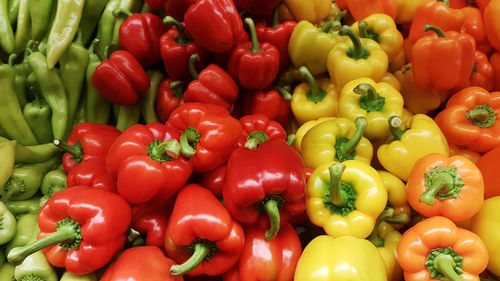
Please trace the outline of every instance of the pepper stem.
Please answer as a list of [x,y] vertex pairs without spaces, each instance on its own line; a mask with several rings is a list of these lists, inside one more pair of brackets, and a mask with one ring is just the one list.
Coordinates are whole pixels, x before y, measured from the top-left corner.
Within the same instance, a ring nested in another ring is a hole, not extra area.
[[148,146],[148,153],[150,157],[154,160],[161,162],[170,161],[170,160],[178,158],[181,150],[181,146],[178,141],[173,139],[174,140],[169,140],[162,142],[155,140],[151,142]]
[[346,167],[344,164],[334,164],[329,167],[330,182],[329,187],[329,191],[330,202],[339,207],[341,207],[345,205],[347,200],[346,198],[342,196],[341,187],[341,178],[344,171]]
[[424,174],[425,177],[424,182],[426,189],[419,198],[419,202],[423,202],[431,206],[434,204],[435,197],[439,199],[439,200],[443,200],[457,197],[461,189],[464,184],[462,179],[455,168],[437,166],[433,169],[429,171]]
[[326,96],[326,91],[318,87],[317,83],[315,79],[306,66],[301,66],[298,71],[304,79],[306,79],[310,89],[307,93],[307,98],[308,100],[316,103],[322,101],[325,96]]
[[484,128],[489,127],[494,125],[496,120],[497,114],[488,104],[482,104],[484,105],[479,105],[474,107],[473,109],[469,110],[465,113],[465,118],[470,121],[473,125],[478,126]]
[[112,13],[114,17],[118,17],[122,16],[129,17],[133,15],[133,13],[127,10],[123,9],[114,9]]
[[183,82],[181,81],[175,81],[171,83],[170,84],[170,89],[174,91],[174,96],[179,99],[182,99],[183,97],[184,91],[183,86],[182,88]]
[[189,59],[189,71],[195,81],[196,80],[198,79],[198,74],[195,67],[195,62],[198,61],[199,61],[199,55],[196,53],[195,53],[191,55]]
[[24,181],[15,177],[11,176],[7,182],[5,184],[3,188],[4,190],[7,189],[6,193],[2,196],[0,201],[4,203],[5,203],[9,201],[11,197],[24,193],[26,189]]
[[264,52],[259,46],[258,38],[257,35],[254,22],[251,18],[245,18],[245,22],[248,26],[250,30],[251,36],[252,47],[248,49],[249,51],[253,53],[260,52]]
[[405,131],[400,128],[401,124],[402,126],[402,121],[399,117],[395,116],[391,116],[388,120],[389,125],[389,129],[394,138],[394,140],[401,140],[402,137]]
[[408,223],[410,219],[408,215],[406,213],[402,212],[392,217],[389,217],[384,220],[386,222],[392,224],[399,224],[403,225]]
[[424,31],[431,31],[435,32],[438,36],[438,37],[442,38],[446,38],[446,35],[442,29],[434,25],[424,25]]
[[175,264],[171,266],[170,271],[170,276],[180,276],[190,272],[196,268],[206,257],[210,252],[210,246],[206,244],[200,243],[194,244],[194,251],[191,257],[183,263],[179,265]]
[[276,7],[273,13],[273,21],[271,27],[272,29],[276,29],[280,22],[279,19],[279,7],[280,6]]
[[367,23],[364,21],[360,21],[358,24],[359,36],[362,38],[367,38],[369,37],[367,31]]
[[297,139],[296,134],[291,134],[287,136],[286,141],[288,145],[293,146],[296,140]]
[[449,0],[443,0],[441,1],[445,3],[444,4],[448,7],[450,7],[450,5]]
[[14,62],[17,58],[17,55],[15,54],[11,54],[8,59],[8,64],[9,66],[13,66]]
[[394,216],[394,209],[389,207],[389,208],[384,209],[383,211],[376,220],[374,227],[371,233],[366,239],[373,243],[377,248],[382,247],[385,245],[385,240],[381,237],[379,236],[378,231],[380,227],[380,224],[385,221],[385,220]]
[[359,102],[360,107],[368,112],[377,111],[381,111],[384,107],[385,102],[385,98],[379,95],[374,87],[370,84],[366,83],[363,83],[356,86],[353,90],[354,93],[361,95]]
[[8,262],[14,265],[18,265],[22,263],[26,257],[36,252],[53,245],[60,243],[65,250],[75,249],[79,247],[81,240],[81,229],[79,224],[75,221],[69,218],[63,220],[58,222],[57,230],[54,232],[38,240],[33,243],[23,247],[17,247],[10,250],[7,256]]
[[83,154],[83,149],[80,143],[78,141],[75,145],[70,145],[58,139],[54,139],[53,142],[54,145],[63,151],[72,155],[73,160],[77,163],[78,163],[82,160]]
[[181,148],[180,150],[183,156],[187,158],[190,158],[196,154],[196,149],[194,148],[198,142],[200,138],[200,136],[198,132],[195,128],[191,127],[187,127],[181,135],[179,140]]
[[289,101],[292,99],[292,96],[289,91],[288,92],[285,88],[281,87],[275,87],[274,89],[279,93],[281,94],[284,100]]
[[463,279],[457,273],[454,268],[456,264],[452,256],[447,254],[439,254],[438,256],[434,258],[434,267],[442,274],[446,277],[446,280],[455,281],[463,281]]
[[250,133],[248,137],[246,143],[245,141],[244,147],[248,148],[252,150],[256,150],[260,144],[261,144],[268,140],[269,138],[264,132],[260,131],[255,131],[251,133]]
[[280,225],[280,214],[278,204],[279,203],[275,200],[271,199],[266,202],[264,206],[265,211],[269,217],[270,221],[270,227],[267,231],[266,229],[265,238],[266,240],[270,240],[274,238],[275,238],[279,231]]
[[186,35],[184,27],[174,18],[170,16],[166,16],[163,20],[164,25],[167,27],[173,26],[177,29],[178,35],[177,39],[175,37],[175,42],[182,45],[186,45],[192,41],[193,40]]
[[351,154],[355,149],[361,140],[366,129],[368,123],[366,118],[361,116],[361,117],[356,118],[355,123],[356,127],[356,131],[352,138],[348,141],[341,144],[338,151],[337,150],[337,154],[345,155],[346,156]]
[[367,50],[363,48],[360,38],[357,36],[349,26],[343,25],[339,32],[340,37],[341,36],[348,36],[350,39],[353,45],[352,52],[352,54],[348,54],[350,57],[356,60],[358,59],[362,59],[367,57],[366,53],[368,52]]

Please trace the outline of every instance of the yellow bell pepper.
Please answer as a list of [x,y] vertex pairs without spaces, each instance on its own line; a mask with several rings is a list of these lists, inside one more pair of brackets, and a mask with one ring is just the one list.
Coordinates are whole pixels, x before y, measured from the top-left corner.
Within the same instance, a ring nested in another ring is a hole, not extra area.
[[332,1],[331,4],[331,8],[327,16],[320,22],[320,26],[322,26],[333,20],[339,20],[339,16],[342,17],[344,17],[347,12],[348,11],[342,11],[338,6],[336,2],[337,1]]
[[392,86],[399,92],[401,91],[401,84],[397,78],[390,72],[386,72],[386,73],[382,79],[381,82],[385,82],[391,85]]
[[335,87],[328,78],[323,78],[316,80],[311,74],[306,67],[302,67],[298,70],[308,82],[299,84],[295,89],[293,93],[290,105],[294,116],[299,123],[301,124],[305,122],[323,117],[333,117],[337,116],[338,104],[338,95]]
[[417,8],[423,0],[396,0],[397,11],[396,16],[395,22],[399,24],[405,23],[413,21],[413,18]]
[[313,239],[305,248],[297,264],[294,281],[387,281],[384,262],[382,258],[374,245],[365,239],[361,239],[350,236],[335,238],[325,235],[321,235]]
[[400,118],[396,117],[389,118],[390,130],[394,138],[392,142],[380,146],[377,152],[377,156],[380,163],[386,170],[403,180],[406,181],[415,163],[422,157],[431,153],[440,153],[448,157],[449,155],[449,149],[447,141],[437,124],[428,116],[424,114],[417,114],[407,121],[405,130],[400,129],[402,122]]
[[307,203],[306,204],[306,211],[309,218],[312,223],[323,228],[327,235],[334,237],[339,237],[348,235],[360,238],[365,238],[373,231],[377,218],[385,208],[388,196],[387,191],[381,178],[377,171],[367,164],[356,160],[349,160],[341,163],[331,162],[323,164],[314,170],[307,183],[306,192]]
[[341,88],[347,83],[352,80],[359,78],[368,77],[379,83],[387,71],[388,67],[388,58],[385,52],[381,49],[379,44],[372,40],[358,37],[349,26],[343,26],[338,34],[342,36],[348,36],[351,40],[345,40],[336,44],[329,53],[326,61],[327,67],[330,77],[336,86]]
[[332,6],[332,0],[310,0],[306,1],[302,0],[284,0],[284,3],[287,7],[290,12],[297,21],[305,20],[313,23],[317,23],[319,22],[329,15],[330,10]]
[[383,139],[390,135],[388,122],[388,118],[392,116],[401,117],[403,108],[403,99],[400,93],[393,87],[389,84],[384,82],[377,83],[369,78],[359,78],[349,82],[344,86],[340,95],[339,104],[339,117],[343,117],[352,121],[361,116],[366,117],[368,124],[363,136],[374,142]]
[[422,113],[426,114],[431,111],[438,108],[447,98],[447,92],[439,91],[435,90],[431,91],[423,91],[419,89],[416,85],[413,77],[413,73],[411,64],[407,64],[402,68],[394,73],[394,74],[401,84],[402,88],[400,92],[404,99],[405,105],[408,109],[414,113]]
[[329,120],[333,120],[337,117],[323,117],[315,120],[311,120],[304,123],[295,131],[295,139],[294,146],[296,150],[300,153],[302,152],[301,146],[303,137],[310,129],[319,124],[325,121]]
[[372,39],[378,43],[383,51],[387,54],[389,63],[396,59],[396,58],[403,49],[403,36],[399,30],[398,30],[394,21],[388,14],[373,14],[360,21],[354,23],[351,27],[354,32],[362,38]]
[[388,201],[387,205],[391,208],[394,209],[392,217],[385,218],[384,222],[381,223],[382,227],[390,223],[391,227],[398,230],[402,228],[407,223],[410,221],[411,209],[406,199],[405,184],[402,180],[397,177],[386,171],[378,170],[379,173],[383,181],[388,193]]
[[337,118],[322,122],[311,128],[304,136],[301,143],[301,154],[305,166],[314,169],[323,164],[333,161],[341,162],[354,159],[361,161],[369,165],[373,155],[373,150],[372,145],[369,140],[363,137],[364,132],[367,124],[366,118],[360,117],[353,122],[345,118]]
[[296,26],[291,35],[288,45],[288,50],[290,59],[294,66],[298,67],[302,66],[306,66],[313,75],[324,73],[327,71],[327,63],[326,63],[329,53],[336,44],[346,40],[339,35],[329,32],[336,25],[340,26],[340,23],[333,21],[325,25],[320,29],[316,27],[308,21],[301,21]]

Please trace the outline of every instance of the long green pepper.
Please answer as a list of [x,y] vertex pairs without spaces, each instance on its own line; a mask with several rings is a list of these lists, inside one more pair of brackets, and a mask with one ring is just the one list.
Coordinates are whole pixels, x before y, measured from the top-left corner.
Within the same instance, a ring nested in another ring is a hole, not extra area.
[[109,1],[110,0],[85,0],[85,2],[80,23],[79,28],[82,34],[82,44],[87,46],[91,39],[93,35],[103,11]]
[[12,27],[16,23],[20,4],[20,0],[9,0],[8,3],[8,11],[9,21]]
[[147,73],[149,77],[151,82],[151,86],[145,94],[141,103],[141,107],[142,115],[146,123],[160,122],[160,121],[156,114],[155,105],[156,100],[158,93],[159,86],[164,77],[163,72],[156,70],[148,70]]
[[28,42],[32,37],[32,31],[31,20],[29,12],[29,8],[31,4],[31,0],[20,0],[15,36],[15,40],[14,53],[18,54],[22,53],[25,49]]
[[120,4],[120,0],[109,0],[100,18],[98,25],[97,38],[102,45],[107,45],[113,43],[118,44],[119,41],[113,42],[113,37],[114,27],[116,20],[113,14],[114,10],[119,8]]
[[27,103],[23,110],[23,114],[26,120],[36,137],[40,143],[49,143],[54,139],[52,129],[51,120],[52,112],[49,105],[47,103],[43,98],[39,92],[39,89],[33,88],[31,93],[34,93],[35,98],[32,102]]
[[4,281],[10,281],[15,280],[14,277],[14,272],[15,266],[14,266],[7,262],[4,262],[0,268],[0,280]]
[[[33,214],[37,216],[40,210],[40,201],[41,197],[39,196],[35,196],[31,198],[26,200],[14,201],[9,201],[5,203],[5,204],[7,208],[14,216],[18,217],[27,214]],[[19,225],[19,220],[18,223]]]
[[139,102],[134,105],[130,106],[123,106],[113,105],[113,110],[116,111],[116,128],[122,132],[135,124],[139,123],[141,115],[141,106]]
[[0,0],[0,46],[7,54],[11,54],[14,50],[14,35],[12,27],[10,23],[8,12],[8,0]]
[[[18,143],[15,144],[15,163],[38,163],[47,161],[55,155],[61,151],[55,146],[51,143],[44,144],[31,146],[24,146]],[[0,144],[8,142],[12,142],[10,140],[2,137],[0,137]],[[4,186],[1,183],[0,186]]]
[[95,49],[98,43],[99,44],[101,43],[96,39],[91,45],[88,51],[89,53],[89,63],[86,72],[86,118],[88,122],[96,123],[101,124],[105,124],[108,122],[111,110],[111,105],[110,101],[106,98],[93,86],[92,81],[92,76],[97,68],[101,62],[99,56],[95,53]]
[[15,160],[15,151],[16,141],[8,141],[4,142],[0,142],[0,186],[3,186],[7,182],[11,175],[14,168]]
[[41,185],[40,190],[43,195],[40,200],[40,205],[41,207],[56,193],[67,188],[66,179],[67,181],[67,176],[64,170],[57,169],[48,172],[43,178]]
[[8,243],[6,247],[8,253],[12,248],[25,246],[31,241],[36,238],[39,231],[37,220],[38,215],[33,213],[22,214],[18,219],[15,234],[11,240]]
[[32,37],[34,41],[40,41],[45,35],[48,31],[50,24],[50,16],[53,4],[54,4],[54,0],[32,0],[30,4],[29,11],[31,20],[32,30]]
[[14,216],[6,207],[4,203],[0,202],[0,245],[2,245],[8,243],[14,236],[16,232],[17,221],[16,220]]

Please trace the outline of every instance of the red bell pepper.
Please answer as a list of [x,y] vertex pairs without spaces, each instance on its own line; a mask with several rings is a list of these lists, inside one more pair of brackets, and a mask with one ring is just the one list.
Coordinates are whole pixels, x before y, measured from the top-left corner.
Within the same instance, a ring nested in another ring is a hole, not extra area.
[[165,33],[166,29],[161,18],[153,14],[149,13],[142,14],[138,13],[132,14],[130,11],[118,9],[112,13],[117,16],[124,13],[128,18],[120,25],[119,32],[119,41],[121,48],[129,52],[144,66],[149,66],[161,59],[160,48],[160,37]]
[[137,204],[149,202],[163,203],[174,197],[179,190],[183,187],[191,175],[192,171],[192,165],[191,161],[180,156],[180,145],[178,141],[179,134],[169,131],[165,128],[162,136],[155,136],[148,127],[140,124],[136,124],[121,134],[110,148],[108,153],[106,166],[112,177],[117,179],[117,190],[119,194],[132,204]]
[[198,74],[195,69],[194,62],[200,57],[196,54],[194,54],[190,57],[189,64],[190,70],[194,80],[189,83],[183,97],[185,102],[197,102],[209,104],[215,104],[230,109],[237,98],[239,94],[239,89],[236,83],[224,69],[215,64],[211,64],[208,66]]
[[290,114],[290,106],[291,94],[282,88],[277,88],[269,91],[248,91],[243,93],[241,111],[243,115],[256,114],[264,114],[270,119],[277,121],[284,127],[287,125]]
[[160,10],[164,9],[166,1],[167,0],[145,0],[146,3],[151,9],[156,10]]
[[108,60],[102,61],[96,69],[92,77],[92,84],[100,93],[113,103],[124,106],[131,106],[138,102],[141,97],[147,92],[150,86],[150,80],[144,69],[134,56],[127,51],[120,50],[113,53]]
[[253,20],[250,18],[246,18],[245,23],[249,26],[251,34],[251,41],[240,43],[232,50],[228,63],[228,71],[231,75],[243,88],[252,89],[264,89],[271,85],[276,78],[279,70],[280,62],[280,52],[275,46],[267,42],[259,43],[258,40]]
[[223,164],[216,168],[207,172],[203,173],[198,173],[196,176],[195,182],[211,191],[216,197],[220,198],[222,197],[222,193],[227,165]]
[[165,234],[168,223],[169,215],[173,207],[173,203],[168,202],[167,204],[142,204],[133,206],[132,210],[133,214],[132,217],[131,228],[141,233],[146,235],[145,245],[149,246],[155,246],[160,248],[164,247]]
[[472,74],[470,77],[468,86],[476,86],[481,87],[489,91],[493,91],[494,81],[494,77],[493,68],[491,64],[489,63],[488,58],[485,54],[479,51],[475,52],[474,66]]
[[259,41],[264,42],[268,42],[275,46],[279,50],[280,56],[280,69],[285,69],[290,63],[288,52],[288,46],[289,40],[294,29],[298,22],[292,21],[284,21],[283,23],[279,23],[279,16],[278,9],[276,9],[273,16],[273,23],[271,26],[267,26],[264,22],[257,23],[255,27],[257,35]]
[[489,61],[493,69],[493,72],[494,90],[499,91],[500,91],[500,52],[494,52],[490,57]]
[[295,149],[282,140],[271,139],[261,143],[255,151],[244,147],[239,147],[234,150],[228,161],[225,182],[223,192],[223,199],[231,215],[238,221],[249,224],[257,222],[266,224],[268,217],[270,220],[270,228],[266,233],[266,239],[272,239],[278,233],[280,225],[286,223],[290,217],[301,213],[305,208],[305,169],[301,158]]
[[141,246],[127,249],[119,256],[117,260],[108,267],[99,281],[116,281],[120,280],[149,281],[159,280],[166,281],[182,281],[184,277],[174,277],[170,276],[169,271],[170,267],[174,264],[173,260],[165,256],[160,248],[151,246]]
[[233,1],[231,0],[198,0],[189,7],[184,15],[184,19],[186,28],[193,38],[195,43],[207,50],[216,53],[222,53],[231,50],[233,46],[237,43],[243,31],[243,25],[239,14]]
[[224,206],[210,191],[196,184],[190,184],[180,191],[175,202],[167,230],[165,242],[165,250],[168,256],[172,257],[175,261],[183,264],[172,266],[170,270],[171,275],[176,276],[186,274],[194,276],[204,274],[211,276],[222,274],[228,270],[238,261],[244,245],[244,232],[240,224],[233,220]]
[[9,252],[8,259],[10,263],[18,265],[28,256],[37,251],[42,250],[51,264],[56,267],[65,267],[67,271],[76,274],[84,274],[92,272],[106,265],[123,246],[126,238],[125,234],[130,224],[132,212],[129,204],[119,195],[107,191],[85,186],[77,186],[57,192],[49,199],[41,209],[38,216],[38,224],[40,231],[37,241],[26,246],[14,248]]
[[167,0],[165,4],[164,9],[167,15],[174,17],[175,19],[179,21],[183,21],[184,17],[184,15],[190,6],[196,2],[196,0]]
[[461,9],[464,14],[464,20],[462,25],[458,31],[462,33],[467,33],[474,37],[476,43],[476,47],[482,52],[487,53],[491,50],[491,46],[487,40],[485,28],[481,12],[478,8],[472,7],[466,7]]
[[184,89],[182,81],[175,81],[169,78],[165,78],[160,84],[156,101],[155,107],[157,115],[161,122],[166,122],[168,119],[172,111],[184,103],[183,94],[184,96]]
[[489,42],[496,50],[500,50],[500,16],[499,18],[500,10],[500,0],[491,0],[486,7],[483,12],[484,26],[486,30],[486,34]]
[[266,229],[255,225],[248,225],[245,229],[245,245],[238,263],[229,271],[224,274],[223,281],[238,281],[242,280],[251,281],[272,281],[276,280],[285,281],[290,281],[294,280],[295,269],[298,261],[302,253],[301,243],[295,229],[289,224],[284,224],[275,239],[269,241],[265,239],[265,235]]
[[286,133],[284,129],[280,124],[275,121],[271,120],[266,116],[262,114],[254,114],[252,115],[247,115],[240,118],[240,122],[242,127],[242,131],[238,140],[238,146],[242,147],[246,147],[255,150],[259,144],[269,139],[277,139],[285,141],[286,137]]
[[105,157],[110,147],[119,135],[121,132],[114,127],[108,125],[91,123],[80,123],[74,127],[68,138],[67,143],[64,143],[59,140],[55,140],[54,144],[66,152],[63,156],[62,164],[66,173],[69,173],[79,162],[86,161],[92,158],[100,158]]
[[69,171],[67,178],[67,186],[70,187],[81,185],[84,185],[105,190],[112,192],[116,192],[116,182],[111,178],[109,174],[106,170],[106,157],[95,157],[82,162]]
[[183,25],[173,18],[174,17],[166,16],[163,21],[165,25],[172,26],[167,32],[162,35],[160,40],[161,50],[161,57],[162,57],[165,69],[170,78],[174,80],[186,80],[190,79],[189,64],[189,60],[190,56],[196,53],[199,55],[199,60],[196,64],[196,68],[200,71],[205,64],[208,56],[207,52],[193,43],[193,39],[186,34]]
[[252,13],[257,17],[262,17],[266,18],[272,15],[282,1],[280,0],[235,0],[236,7],[241,11],[248,10],[252,10]]
[[225,108],[219,105],[195,103],[185,103],[174,110],[166,123],[167,128],[172,129],[180,135],[181,151],[184,156],[192,159],[195,172],[206,172],[215,168],[224,163],[228,159],[236,144],[242,129],[239,121],[229,115],[229,111]]
[[396,18],[396,14],[397,10],[396,0],[373,0],[369,1],[363,0],[345,0],[350,13],[356,21],[362,20],[372,14],[378,13],[385,14],[389,15],[393,20]]

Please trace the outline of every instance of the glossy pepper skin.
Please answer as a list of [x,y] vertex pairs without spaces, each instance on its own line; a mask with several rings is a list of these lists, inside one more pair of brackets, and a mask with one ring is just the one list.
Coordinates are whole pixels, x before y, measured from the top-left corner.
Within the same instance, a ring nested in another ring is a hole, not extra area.
[[111,259],[122,247],[125,241],[125,232],[130,224],[131,216],[131,209],[128,203],[121,197],[113,193],[85,186],[77,186],[57,193],[41,208],[38,218],[38,224],[40,228],[39,240],[29,246],[14,248],[9,253],[8,259],[10,263],[17,264],[21,263],[25,257],[38,250],[42,250],[51,264],[57,267],[65,267],[68,271],[78,274],[84,274],[92,272],[106,265]]
[[491,50],[491,46],[487,39],[484,23],[481,11],[475,7],[470,7],[468,6],[461,9],[464,14],[464,20],[463,24],[458,31],[462,33],[467,33],[473,36],[476,42],[477,49],[488,54]]
[[[238,120],[230,116],[228,110],[221,106],[212,104],[190,103],[185,103],[174,110],[170,116],[166,124],[168,130],[172,129],[176,132],[181,135],[180,142],[183,148],[182,153],[185,157],[191,157],[194,167],[194,172],[206,172],[218,166],[226,161],[231,153],[236,144],[242,129]],[[187,144],[191,148],[186,148]]]
[[285,0],[284,3],[293,17],[298,21],[302,21],[304,20],[313,23],[317,23],[325,18],[329,14],[331,7],[331,1],[325,0],[304,1],[296,0]]
[[160,83],[158,91],[157,98],[155,104],[155,110],[161,122],[166,122],[170,115],[173,110],[184,103],[183,94],[184,96],[184,89],[182,81],[175,81],[169,78],[166,78]]
[[[172,257],[178,263],[185,263],[181,265],[175,265],[170,268],[170,274],[176,276],[183,274],[194,276],[205,274],[211,276],[222,274],[231,268],[237,261],[243,249],[245,237],[243,229],[240,224],[233,220],[224,206],[210,191],[196,184],[191,184],[183,188],[177,197],[167,229],[165,241],[165,250],[168,256]],[[196,260],[187,261],[192,254],[198,256]]]
[[493,69],[492,65],[489,62],[487,55],[480,51],[476,50],[474,54],[474,65],[469,79],[465,81],[459,88],[465,88],[473,86],[479,87],[483,88],[488,91],[492,91],[494,86],[495,81]]
[[436,123],[431,118],[424,114],[416,114],[408,119],[404,125],[405,129],[398,128],[402,122],[398,117],[389,118],[389,124],[393,140],[380,146],[377,151],[377,158],[384,168],[389,172],[397,176],[406,182],[414,165],[421,157],[431,153],[439,153],[445,156],[449,156],[449,147],[446,139]]
[[132,204],[139,204],[149,202],[163,203],[172,198],[185,184],[192,172],[192,162],[180,155],[180,145],[178,141],[179,135],[158,123],[150,123],[153,125],[145,125],[137,124],[129,128],[118,137],[109,150],[106,161],[107,170],[117,182],[117,190],[119,194]]
[[423,0],[408,1],[402,0],[396,0],[397,13],[396,15],[395,22],[399,24],[409,23],[412,21],[416,11],[419,5]]
[[365,238],[372,232],[377,218],[384,209],[387,201],[387,192],[381,177],[375,169],[362,162],[354,160],[347,160],[341,164],[333,162],[326,163],[316,168],[307,182],[307,187],[306,191],[307,197],[307,214],[312,223],[323,228],[328,235],[335,238],[348,235],[360,238]]
[[405,224],[409,222],[411,214],[411,209],[406,197],[405,187],[405,183],[400,179],[396,176],[386,171],[378,170],[378,172],[381,177],[388,194],[388,199],[386,207],[384,210],[385,212],[389,206],[393,209],[391,216],[384,218],[384,221],[380,225],[380,231],[385,233],[392,232],[385,225],[389,224],[390,228],[395,228],[393,229],[399,230],[403,228]]
[[386,14],[394,20],[396,16],[397,9],[396,0],[378,0],[374,1],[352,0],[346,0],[346,3],[349,10],[353,17],[357,21],[362,20],[373,14]]
[[144,69],[133,55],[129,52],[122,50],[120,50],[113,53],[108,60],[102,61],[96,69],[92,77],[92,83],[96,89],[110,101],[119,105],[126,106],[130,106],[136,104],[139,100],[146,92],[150,86],[150,81]]
[[286,90],[277,88],[277,89],[265,91],[246,91],[242,93],[243,97],[242,98],[242,115],[257,114],[262,114],[286,127],[290,114],[290,103],[291,95]]
[[424,281],[448,278],[448,280],[479,280],[479,273],[485,270],[488,263],[488,252],[485,245],[477,235],[470,231],[458,227],[450,220],[444,217],[436,216],[424,220],[418,223],[404,233],[398,245],[397,252],[399,262],[404,272],[404,279],[410,281]]
[[172,277],[169,273],[169,269],[175,262],[171,259],[165,256],[163,252],[158,247],[148,246],[142,246],[126,249],[115,262],[110,265],[101,278],[100,281],[110,281],[127,280],[132,279],[138,281],[158,280],[173,281],[182,281],[183,277]]
[[305,176],[304,167],[298,153],[283,140],[270,139],[260,144],[255,150],[244,147],[235,148],[228,161],[223,191],[224,201],[232,217],[243,223],[253,223],[258,222],[262,224],[267,224],[267,217],[270,217],[270,229],[266,235],[266,239],[272,239],[278,232],[280,224],[287,222],[289,218],[302,212],[305,208]]
[[172,209],[172,204],[140,204],[132,207],[133,216],[132,216],[131,227],[135,230],[146,236],[145,245],[150,246],[155,246],[161,248],[165,247],[164,246],[165,235],[168,223],[169,216]]
[[116,183],[109,174],[106,170],[106,157],[96,157],[84,161],[77,165],[68,172],[67,179],[67,183],[68,187],[71,187],[80,185],[84,185],[113,192],[116,192]]
[[483,177],[484,183],[484,198],[486,199],[497,196],[500,196],[500,185],[499,174],[497,168],[499,164],[500,154],[500,147],[497,147],[483,154],[476,163],[477,166],[480,170]]
[[301,154],[305,166],[309,168],[316,168],[322,164],[334,161],[341,162],[354,159],[370,164],[373,154],[373,147],[369,140],[363,137],[367,124],[366,118],[360,117],[353,122],[345,118],[337,118],[327,119],[322,122],[317,123],[304,134],[300,143],[301,147]]
[[153,14],[149,13],[141,14],[139,13],[133,14],[127,11],[124,13],[129,17],[120,25],[119,34],[119,41],[121,48],[129,52],[144,66],[149,66],[155,62],[160,61],[161,57],[160,48],[160,37],[165,33],[166,29],[161,18]]
[[[384,262],[377,249],[372,243],[367,240],[349,236],[335,238],[325,235],[321,235],[314,238],[305,248],[301,257],[298,262],[294,277],[294,281],[326,281],[330,280],[347,281],[351,280],[368,281],[387,281]],[[353,253],[363,253],[361,256]]]
[[252,145],[256,145],[259,143],[252,142],[247,144],[247,141],[253,137],[256,136],[262,140],[277,139],[285,141],[286,137],[286,133],[284,129],[280,124],[275,121],[270,120],[267,116],[260,114],[256,114],[252,115],[246,115],[240,118],[240,123],[242,127],[242,132],[238,140],[238,147],[247,147],[253,149]]
[[1,203],[0,204],[0,216],[2,223],[2,228],[0,231],[0,245],[6,244],[8,242],[15,236],[16,232],[17,221],[16,220],[13,214],[8,210],[3,202]]
[[498,15],[500,11],[500,0],[491,0],[484,10],[483,13],[484,24],[488,41],[496,50],[500,50],[500,28],[498,25]]
[[446,137],[449,143],[463,146],[474,151],[481,152],[486,152],[500,145],[500,123],[498,120],[500,112],[500,92],[491,92],[479,87],[470,87],[462,90],[452,96],[448,101],[445,108],[436,116],[435,120]]
[[66,173],[67,173],[78,164],[89,159],[99,157],[105,157],[110,147],[116,139],[121,133],[118,129],[109,125],[89,123],[82,123],[75,126],[68,138],[67,144],[60,142],[56,142],[60,148],[68,152],[63,155],[63,166]]
[[[463,34],[453,31],[444,32],[434,26],[426,26],[426,30],[435,30],[436,33],[419,39],[414,45],[412,49],[412,59],[414,79],[416,84],[421,90],[428,91],[434,89],[440,91],[447,91],[457,86],[470,78],[474,64],[475,42],[473,37],[467,34]],[[439,69],[436,68],[439,64]]]
[[266,229],[255,225],[248,225],[245,229],[245,245],[238,262],[234,267],[223,275],[223,281],[292,281],[297,263],[302,253],[301,243],[297,234],[293,226],[289,224],[285,224],[281,228],[277,236],[271,240],[266,240],[265,235]]
[[211,52],[218,53],[222,53],[230,50],[233,46],[237,44],[240,37],[243,32],[243,24],[235,5],[232,0],[224,0],[220,1],[212,0],[198,0],[189,7],[184,15],[184,19],[187,31],[191,34],[196,44]]
[[182,21],[184,17],[184,15],[190,6],[196,2],[196,0],[172,0],[170,1],[166,1],[164,5],[164,9],[167,14],[173,17],[178,21]]
[[281,2],[280,0],[273,0],[269,1],[265,0],[235,0],[234,2],[236,6],[240,11],[248,9],[249,10],[251,9],[252,11],[256,16],[265,17],[271,16]]

